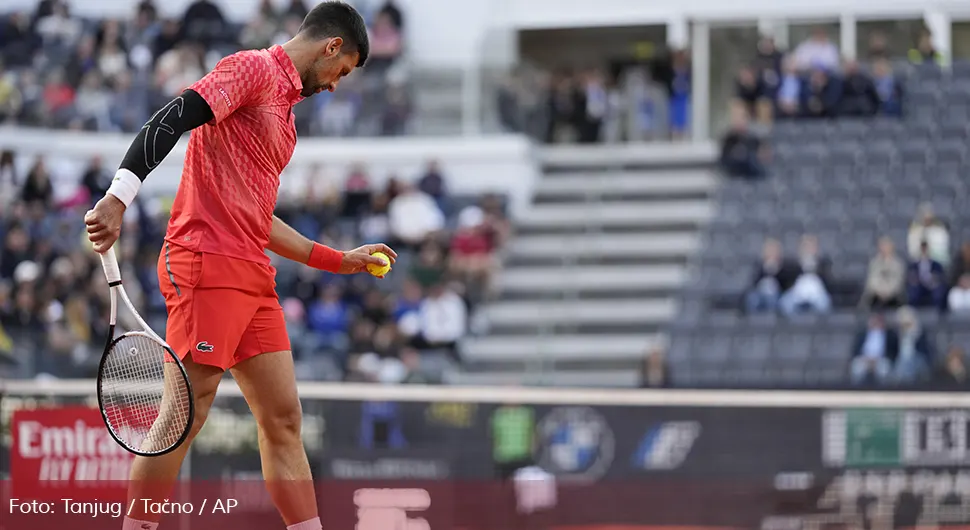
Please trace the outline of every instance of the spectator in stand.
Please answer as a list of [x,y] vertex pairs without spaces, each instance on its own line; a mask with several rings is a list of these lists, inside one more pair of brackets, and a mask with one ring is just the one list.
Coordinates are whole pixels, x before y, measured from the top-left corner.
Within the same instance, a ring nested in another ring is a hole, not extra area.
[[303,0],[290,0],[290,4],[286,9],[284,15],[286,16],[300,19],[302,21],[310,11]]
[[403,284],[400,296],[396,298],[392,312],[392,318],[399,323],[401,319],[409,315],[416,314],[419,310],[423,295],[421,285],[409,278]]
[[943,309],[947,290],[944,267],[930,256],[927,242],[923,242],[920,246],[920,253],[917,259],[910,263],[907,274],[907,295],[909,304],[918,307],[931,307]]
[[40,37],[36,32],[32,31],[30,19],[24,13],[14,12],[4,22],[0,22],[0,55],[4,60],[6,64],[12,67],[29,67],[36,50],[41,47]]
[[881,309],[899,307],[904,303],[905,295],[906,265],[897,253],[893,241],[888,236],[879,239],[878,252],[870,262],[864,291],[859,305],[868,309]]
[[456,343],[466,334],[467,326],[467,306],[464,300],[451,288],[444,282],[438,282],[430,288],[426,299],[422,301],[419,311],[420,326],[419,331],[412,344],[416,348],[425,350],[438,349],[443,350],[451,356],[456,362],[460,362]]
[[762,259],[757,263],[751,286],[745,297],[745,306],[749,313],[775,311],[782,293],[787,291],[794,284],[799,272],[797,266],[783,257],[781,244],[775,239],[770,238],[765,241],[762,253]]
[[388,214],[389,200],[389,194],[385,192],[374,196],[372,203],[368,212],[362,216],[359,226],[360,235],[363,242],[370,244],[388,240],[391,234],[390,227],[390,222]]
[[186,88],[194,83],[204,75],[206,70],[199,47],[193,43],[185,41],[177,44],[158,58],[155,76],[155,87],[160,89],[163,97],[176,97]]
[[764,89],[765,96],[770,100],[774,99],[780,85],[784,55],[777,48],[774,39],[769,36],[762,36],[759,41],[757,48],[757,53],[755,61],[755,71],[761,85]]
[[388,201],[392,200],[398,196],[402,191],[404,187],[401,179],[397,175],[392,173],[388,177],[385,184],[384,195],[387,197]]
[[382,14],[387,16],[397,30],[402,31],[404,28],[404,18],[401,9],[397,6],[395,2],[391,0],[387,0],[381,7],[377,14]]
[[574,82],[571,72],[565,70],[555,75],[551,83],[552,87],[549,97],[549,116],[546,143],[559,143],[574,140],[577,135],[577,126],[581,122],[585,109],[581,96]]
[[143,83],[135,84],[131,75],[126,72],[118,76],[114,85],[115,91],[112,95],[109,105],[108,114],[111,129],[129,133],[139,130],[148,118],[148,96],[142,87]]
[[240,35],[240,42],[244,48],[253,49],[266,48],[272,45],[280,23],[280,19],[276,12],[271,0],[262,0],[256,15],[247,23]]
[[736,83],[734,104],[742,107],[746,112],[748,116],[755,116],[759,118],[759,121],[768,121],[760,119],[763,113],[760,108],[770,104],[767,99],[765,87],[762,82],[761,78],[757,76],[753,68],[749,67],[745,67],[740,70]]
[[85,35],[80,41],[74,52],[72,59],[65,66],[65,75],[67,83],[75,87],[80,85],[85,76],[92,72],[96,72],[99,68],[98,61],[96,54],[96,41],[94,35]]
[[57,69],[49,74],[47,83],[43,90],[42,100],[43,104],[43,118],[48,125],[63,127],[67,125],[73,116],[73,105],[75,97],[75,90],[65,81],[63,70]]
[[158,59],[166,53],[174,48],[180,41],[182,32],[180,22],[174,19],[167,19],[163,21],[156,39],[151,43],[152,55],[155,61],[152,65],[157,65]]
[[18,285],[15,291],[12,307],[4,317],[1,323],[11,336],[15,349],[19,344],[40,349],[44,349],[45,325],[41,312],[42,308],[38,302],[33,288],[29,285]]
[[897,335],[894,331],[887,328],[885,320],[881,314],[874,313],[869,317],[867,328],[859,332],[856,337],[852,352],[852,359],[850,365],[850,376],[852,384],[859,385],[886,382],[889,378],[898,353],[899,344]]
[[124,45],[120,23],[114,20],[107,20],[102,23],[97,39],[99,45],[98,56],[98,69],[108,82],[114,82],[117,76],[129,70],[128,58]]
[[946,267],[950,260],[950,241],[949,230],[945,223],[936,216],[930,203],[924,203],[920,208],[916,217],[910,226],[907,241],[908,252],[911,259],[916,260],[921,258],[923,243],[927,245],[930,258]]
[[958,280],[956,284],[950,291],[947,298],[948,302],[948,307],[951,313],[970,315],[970,273],[964,273]]
[[458,217],[458,228],[452,239],[450,249],[450,270],[453,277],[460,278],[468,288],[472,300],[478,301],[483,299],[489,291],[492,277],[496,264],[493,254],[493,248],[488,236],[484,212],[478,206],[470,206],[461,211]]
[[38,205],[46,209],[53,207],[53,188],[44,158],[39,156],[28,174],[24,185],[21,192],[21,199],[28,207],[32,205]]
[[388,12],[380,11],[377,15],[369,31],[371,48],[368,66],[373,68],[380,74],[386,71],[403,52],[403,38],[400,30],[396,25]]
[[821,70],[827,72],[834,72],[838,71],[841,61],[839,49],[830,39],[826,30],[821,27],[816,27],[813,31],[811,37],[799,45],[794,51],[793,55],[796,68],[801,71]]
[[944,388],[966,388],[970,380],[970,371],[968,371],[965,352],[962,348],[956,345],[952,345],[949,349],[945,357],[940,364],[936,366],[934,381],[935,386],[940,386]]
[[439,244],[433,240],[426,240],[420,247],[417,258],[409,273],[411,278],[423,289],[427,289],[436,284],[442,282],[447,269],[444,252]]
[[673,53],[672,62],[672,77],[670,83],[670,99],[669,104],[671,136],[673,140],[681,140],[685,138],[690,127],[691,113],[690,101],[692,88],[692,80],[690,58],[689,54],[683,50],[679,50]]
[[354,164],[345,180],[343,198],[343,208],[342,217],[349,218],[357,217],[365,213],[373,199],[373,193],[370,180],[364,167],[362,164]]
[[5,71],[2,56],[0,56],[0,124],[15,120],[21,113],[23,106],[23,97],[16,83],[15,75]]
[[494,194],[486,194],[481,201],[481,207],[485,217],[485,231],[490,243],[491,247],[496,250],[502,248],[511,234],[511,223],[505,214],[502,202],[499,196]]
[[425,172],[418,182],[418,189],[433,198],[443,213],[449,210],[447,203],[447,184],[441,170],[438,160],[431,160],[428,164]]
[[81,86],[77,92],[75,103],[76,119],[81,129],[93,131],[109,129],[110,124],[109,117],[110,103],[110,94],[102,89],[103,81],[98,72],[90,72],[84,78]]
[[898,353],[893,369],[893,377],[898,384],[914,384],[928,378],[935,353],[931,341],[919,322],[916,312],[911,307],[905,306],[898,309],[896,315],[898,330]]
[[420,354],[415,348],[403,348],[399,355],[400,360],[403,364],[407,371],[407,375],[402,382],[404,384],[431,384],[437,382],[432,380],[421,370],[421,359]]
[[[157,10],[151,0],[142,0],[136,7],[136,12],[134,20],[126,29],[124,36],[124,47],[131,51],[131,58],[136,57],[147,52],[150,56],[150,47],[160,32],[161,25],[158,19]],[[136,63],[141,62],[134,60],[131,62]]]
[[749,129],[749,120],[747,112],[743,107],[734,107],[732,111],[732,118],[731,129],[721,142],[720,164],[722,168],[729,176],[750,179],[763,177],[765,173],[764,165],[767,161],[768,153],[767,148],[762,142],[760,138]]
[[858,62],[848,59],[845,64],[842,83],[842,92],[838,112],[840,116],[859,117],[867,117],[875,115],[878,111],[881,103],[879,95],[872,79],[860,70]]
[[811,72],[807,87],[801,92],[800,113],[803,117],[814,118],[834,118],[838,111],[839,101],[841,94],[841,89],[825,70],[817,69]]
[[395,243],[395,247],[410,249],[415,249],[430,236],[434,236],[445,228],[445,216],[432,197],[409,184],[404,184],[401,194],[391,200],[388,210],[388,214],[391,230]]
[[358,319],[353,324],[351,328],[350,344],[348,350],[353,355],[358,355],[374,351],[374,336],[378,327],[372,322],[365,319]]
[[329,285],[322,290],[319,300],[310,307],[308,313],[308,326],[318,339],[321,346],[327,349],[338,350],[346,346],[346,338],[351,318],[350,310],[341,298],[342,294],[340,288],[335,285]]
[[884,59],[878,59],[873,64],[872,69],[874,86],[879,100],[879,113],[887,116],[898,117],[902,115],[902,86],[893,73],[892,68],[888,60]]
[[12,304],[11,295],[12,287],[9,281],[0,280],[0,367],[3,364],[16,364],[17,362],[14,356],[14,344],[9,331],[4,327],[10,324],[9,319]]
[[[14,152],[10,150],[0,151],[0,211],[5,211],[11,204],[18,194],[20,184],[20,180],[14,158]],[[2,223],[0,223],[0,230],[2,230]]]
[[888,41],[885,35],[880,32],[874,32],[870,34],[867,48],[866,59],[870,62],[889,59]]
[[585,113],[579,128],[579,142],[589,144],[599,142],[601,138],[601,131],[608,109],[608,104],[606,83],[603,74],[594,69],[583,74],[583,90],[582,97],[584,101]]
[[783,64],[783,69],[776,99],[777,100],[778,112],[781,117],[794,118],[800,116],[803,87],[803,82],[798,74],[794,59],[789,56],[784,59]]
[[30,238],[25,228],[20,223],[12,223],[7,230],[4,243],[4,247],[0,253],[0,280],[7,280],[12,279],[18,265],[23,262],[28,260],[30,256],[29,252],[30,248]]
[[938,66],[942,63],[943,59],[942,55],[936,51],[935,47],[932,42],[932,34],[928,31],[923,31],[920,36],[916,47],[910,50],[908,56],[911,63],[918,65],[934,65]]
[[97,155],[90,159],[89,163],[81,178],[81,186],[86,190],[92,205],[105,194],[112,181],[112,175],[105,170],[101,156]]
[[227,37],[229,27],[221,10],[212,0],[195,0],[187,9],[183,16],[181,25],[182,31],[182,38],[199,42],[211,47],[216,44],[221,42]]
[[664,348],[660,346],[654,346],[648,352],[641,367],[640,382],[640,388],[665,388],[670,386],[670,369],[666,362],[666,357]]
[[380,326],[382,326],[390,321],[392,312],[390,305],[390,301],[382,291],[378,290],[369,290],[364,296],[363,303],[360,312],[360,318],[366,319]]
[[819,313],[826,313],[830,311],[832,305],[828,287],[831,283],[831,260],[827,257],[820,254],[817,237],[807,233],[801,238],[798,257],[799,273],[793,285],[788,291],[784,292],[779,300],[779,306],[784,314],[789,315],[806,312]]
[[52,3],[51,15],[40,18],[36,27],[37,34],[41,37],[44,48],[55,54],[68,50],[77,42],[81,35],[83,29],[81,20],[71,15],[67,3],[59,0]]

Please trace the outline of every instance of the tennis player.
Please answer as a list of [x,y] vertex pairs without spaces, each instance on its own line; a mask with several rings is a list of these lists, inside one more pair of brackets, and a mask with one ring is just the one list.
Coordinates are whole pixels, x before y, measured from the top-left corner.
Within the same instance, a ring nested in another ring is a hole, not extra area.
[[[265,251],[340,275],[363,272],[369,264],[384,265],[384,261],[370,255],[380,250],[393,262],[397,254],[383,244],[367,245],[343,253],[309,240],[274,216],[280,175],[292,156],[296,141],[294,104],[321,91],[335,91],[341,79],[366,62],[369,47],[368,34],[361,16],[345,2],[327,1],[310,10],[295,38],[282,45],[263,50],[243,51],[222,59],[212,71],[154,114],[134,139],[107,193],[84,217],[89,237],[98,253],[106,252],[119,237],[123,215],[149,173],[164,159],[184,132],[192,130],[184,162],[184,168],[158,264],[158,275],[168,312],[167,341],[182,358],[195,395],[195,420],[186,443],[162,457],[136,457],[131,468],[129,499],[164,499],[170,494],[190,442],[204,424],[224,371],[230,369],[257,421],[262,470],[270,495],[290,530],[321,530],[308,460],[301,439],[301,406],[296,389],[294,367],[281,307],[275,292],[275,272]],[[139,511],[140,500],[123,523],[123,530],[156,530],[159,517]]]

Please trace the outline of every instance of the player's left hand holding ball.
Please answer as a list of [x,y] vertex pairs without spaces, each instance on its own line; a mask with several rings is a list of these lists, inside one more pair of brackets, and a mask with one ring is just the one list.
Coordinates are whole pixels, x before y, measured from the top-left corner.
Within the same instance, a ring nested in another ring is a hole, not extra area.
[[87,212],[84,218],[89,240],[93,243],[95,251],[102,254],[110,248],[119,237],[123,218],[126,208],[125,203],[113,195],[107,194],[97,202],[93,209]]
[[[374,274],[379,278],[383,278],[393,265],[398,255],[391,248],[384,244],[370,244],[348,251],[344,252],[342,261],[338,272],[341,274],[354,274],[368,271],[368,266],[373,266],[383,272],[382,274]],[[389,258],[389,263],[379,256],[374,256],[375,252],[383,254]],[[386,267],[388,270],[381,270]]]

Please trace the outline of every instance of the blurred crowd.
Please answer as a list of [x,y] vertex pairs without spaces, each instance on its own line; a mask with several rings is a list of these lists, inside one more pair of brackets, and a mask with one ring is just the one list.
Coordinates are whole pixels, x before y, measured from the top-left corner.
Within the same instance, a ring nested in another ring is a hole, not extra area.
[[525,133],[544,143],[614,143],[626,141],[683,140],[689,131],[691,116],[691,68],[689,51],[676,50],[665,53],[652,61],[616,68],[609,72],[595,68],[582,70],[564,69],[549,71],[523,66],[518,68],[507,77],[496,92],[497,115],[502,129],[509,132]]
[[[912,385],[932,381],[938,384],[968,383],[964,352],[959,345],[938,344],[922,321],[940,313],[970,316],[970,243],[966,243],[953,256],[948,222],[938,217],[930,204],[923,204],[913,219],[901,253],[891,237],[881,237],[869,265],[864,285],[849,285],[832,275],[833,260],[824,253],[815,234],[804,234],[794,255],[786,255],[781,243],[772,237],[766,240],[742,303],[748,314],[775,312],[787,316],[828,314],[839,306],[849,306],[857,300],[859,308],[871,314],[852,347],[849,377],[852,383]],[[776,49],[770,37],[761,39],[754,62],[740,71],[731,108],[731,128],[722,143],[721,166],[729,175],[749,178],[763,176],[772,153],[762,139],[775,120],[881,116],[898,117],[902,115],[902,80],[894,73],[891,58],[887,56],[885,38],[873,34],[863,65],[855,61],[843,61],[837,47],[823,29],[816,29],[810,38],[787,54]],[[923,31],[905,60],[914,65],[937,64],[941,58],[932,46],[930,33]],[[861,292],[861,298],[849,299],[845,295]]]
[[[849,286],[848,292],[863,291],[857,307],[872,314],[866,329],[860,332],[852,351],[851,380],[858,384],[869,382],[909,385],[939,378],[949,382],[959,370],[960,381],[966,381],[968,374],[963,373],[964,354],[958,346],[950,347],[944,356],[939,355],[934,338],[922,327],[921,316],[943,313],[970,318],[970,242],[965,242],[953,256],[950,252],[950,233],[947,223],[935,215],[931,205],[924,204],[909,227],[905,251],[899,252],[891,238],[882,236],[870,262],[863,286]],[[820,315],[830,313],[837,304],[833,302],[839,281],[832,273],[833,261],[821,251],[817,237],[807,233],[802,238],[796,254],[786,256],[780,242],[772,237],[765,241],[760,260],[755,264],[750,286],[744,296],[744,307],[749,314],[775,312],[790,317],[809,314]],[[895,311],[895,327],[889,326],[884,315],[888,311]]]
[[[871,36],[868,48],[860,60],[843,60],[841,53],[824,28],[816,28],[810,37],[787,53],[778,49],[770,36],[760,39],[754,59],[738,73],[731,105],[731,126],[721,143],[721,165],[729,175],[749,178],[762,176],[770,153],[763,141],[764,134],[775,120],[794,119],[832,119],[842,117],[902,116],[902,80],[893,67],[894,58],[888,55],[886,38],[878,33]],[[923,30],[906,59],[912,64],[937,63],[941,60],[933,46],[930,32]]]
[[[278,214],[307,237],[344,249],[366,242],[388,241],[401,256],[394,270],[382,281],[366,275],[344,277],[325,273],[275,257],[278,287],[301,379],[436,383],[460,361],[459,340],[478,329],[472,309],[488,298],[499,252],[509,232],[504,196],[458,196],[449,191],[446,171],[432,160],[421,174],[408,179],[391,176],[383,186],[375,186],[365,166],[356,166],[347,176],[333,176],[320,167],[309,167],[304,184],[281,198]],[[95,157],[80,174],[63,175],[43,157],[28,160],[8,151],[0,155],[0,359],[0,373],[16,377],[89,377],[94,375],[107,332],[108,289],[97,257],[83,234],[82,214],[107,190],[112,173]],[[157,332],[165,330],[165,303],[158,290],[157,260],[172,198],[140,196],[128,211],[118,247],[127,289],[139,311]],[[135,327],[121,311],[119,325],[123,328]]]
[[[41,0],[33,13],[0,11],[0,123],[100,131],[137,132],[153,111],[207,73],[222,57],[241,49],[261,48],[285,42],[295,34],[308,10],[305,0],[290,0],[286,9],[276,9],[272,0],[263,0],[258,11],[242,26],[226,17],[219,0],[197,0],[190,4],[181,18],[160,18],[154,0],[141,0],[128,19],[86,19],[72,14],[68,0]],[[340,92],[310,98],[295,107],[298,133],[306,135],[395,135],[405,133],[410,115],[406,73],[400,57],[403,53],[403,13],[391,0],[375,5],[355,5],[367,18],[371,41],[371,57],[366,69],[342,83]]]

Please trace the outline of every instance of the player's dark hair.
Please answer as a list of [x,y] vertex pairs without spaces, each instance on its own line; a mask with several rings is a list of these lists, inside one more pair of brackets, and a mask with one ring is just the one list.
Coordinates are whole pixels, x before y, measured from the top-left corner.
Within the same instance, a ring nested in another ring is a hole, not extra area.
[[364,66],[369,54],[369,39],[366,25],[361,15],[351,6],[341,1],[331,0],[319,4],[308,13],[301,26],[300,33],[310,38],[317,40],[335,37],[343,38],[343,51],[350,52],[356,51],[359,55],[358,67]]

